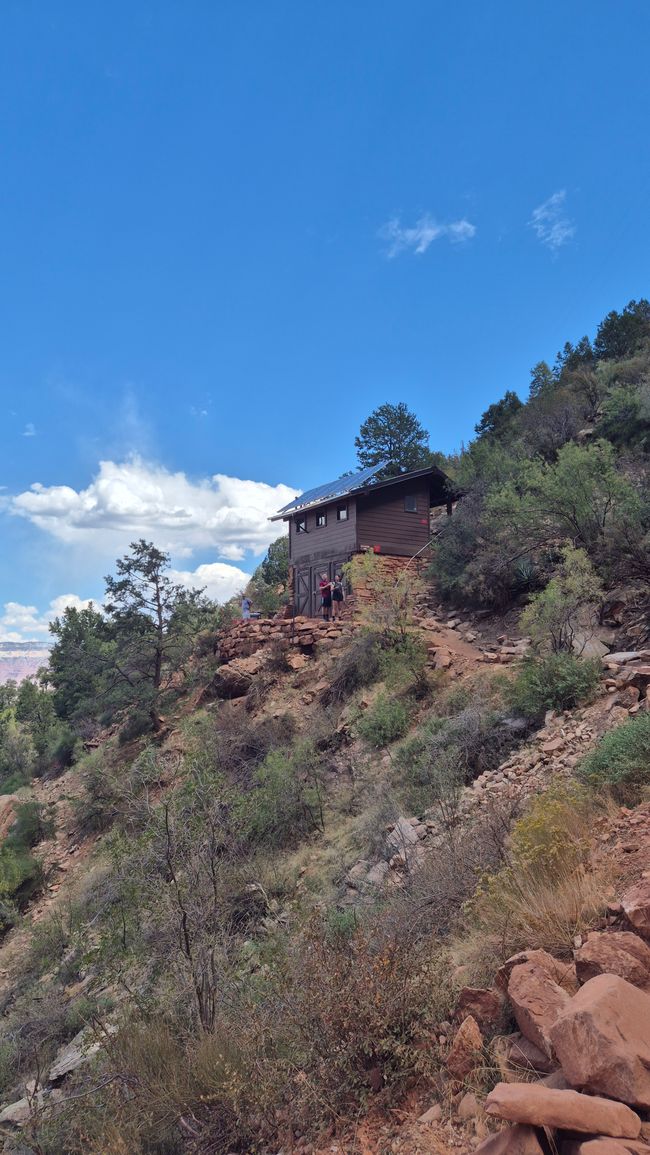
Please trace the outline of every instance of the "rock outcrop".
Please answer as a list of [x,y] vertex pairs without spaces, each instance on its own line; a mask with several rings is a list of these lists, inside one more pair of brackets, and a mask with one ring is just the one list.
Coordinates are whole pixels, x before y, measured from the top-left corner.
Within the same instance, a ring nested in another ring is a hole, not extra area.
[[650,1109],[650,996],[616,975],[603,974],[589,980],[569,1002],[550,1030],[551,1041],[565,1075],[571,1085],[646,1109]]
[[537,1084],[519,1084],[499,1083],[486,1099],[485,1108],[487,1114],[513,1122],[592,1134],[608,1135],[636,1139],[641,1132],[641,1121],[638,1115],[625,1105],[605,1098],[586,1095],[570,1090],[556,1090]]
[[508,983],[508,995],[519,1029],[524,1036],[549,1058],[553,1058],[553,1048],[551,1040],[551,1030],[560,1015],[570,1001],[569,994],[553,980],[545,969],[533,962],[523,962],[512,969]]

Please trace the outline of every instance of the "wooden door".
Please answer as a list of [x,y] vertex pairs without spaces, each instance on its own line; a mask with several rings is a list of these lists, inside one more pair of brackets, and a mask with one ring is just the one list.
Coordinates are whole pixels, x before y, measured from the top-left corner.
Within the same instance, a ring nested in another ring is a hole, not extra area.
[[297,615],[312,616],[312,602],[311,589],[312,585],[311,576],[312,572],[310,567],[306,567],[296,571],[295,596],[295,609]]

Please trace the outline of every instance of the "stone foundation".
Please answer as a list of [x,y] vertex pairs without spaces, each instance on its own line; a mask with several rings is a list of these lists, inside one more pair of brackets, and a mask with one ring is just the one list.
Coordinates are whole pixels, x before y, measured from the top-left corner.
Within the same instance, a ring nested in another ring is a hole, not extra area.
[[298,652],[333,643],[343,637],[351,635],[357,628],[355,623],[348,619],[338,622],[327,622],[317,618],[299,617],[292,619],[268,619],[237,621],[217,634],[215,650],[221,662],[229,662],[236,658],[248,657],[265,647],[275,644],[288,649],[295,647]]

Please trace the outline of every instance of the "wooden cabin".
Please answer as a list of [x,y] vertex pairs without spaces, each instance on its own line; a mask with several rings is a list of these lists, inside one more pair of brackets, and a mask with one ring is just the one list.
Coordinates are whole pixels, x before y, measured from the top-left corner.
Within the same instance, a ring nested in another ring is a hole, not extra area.
[[441,511],[450,513],[452,497],[447,476],[438,468],[433,466],[382,480],[374,479],[385,467],[384,463],[308,491],[280,510],[271,520],[282,520],[288,523],[291,588],[295,613],[310,616],[318,614],[320,603],[318,588],[321,574],[326,573],[330,580],[355,553],[371,550],[378,554],[409,559],[425,550],[433,535],[433,525]]

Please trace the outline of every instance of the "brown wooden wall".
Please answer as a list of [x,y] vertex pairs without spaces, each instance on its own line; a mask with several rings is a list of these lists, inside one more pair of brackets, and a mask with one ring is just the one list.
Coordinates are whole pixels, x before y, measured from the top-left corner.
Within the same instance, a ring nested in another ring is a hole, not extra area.
[[[428,482],[406,484],[388,492],[380,490],[357,499],[357,547],[361,550],[378,546],[383,553],[409,557],[414,555],[429,542],[429,514],[430,492]],[[417,512],[406,512],[404,505],[406,495],[416,495]]]
[[[307,533],[296,534],[294,518],[290,522],[290,562],[297,566],[312,562],[341,557],[354,552],[357,548],[357,524],[355,499],[348,499],[347,502],[340,501],[314,511],[309,511],[304,515],[307,523]],[[343,522],[336,521],[337,505],[348,504],[348,520]],[[320,528],[316,526],[316,516],[323,512],[327,512],[327,525]]]

